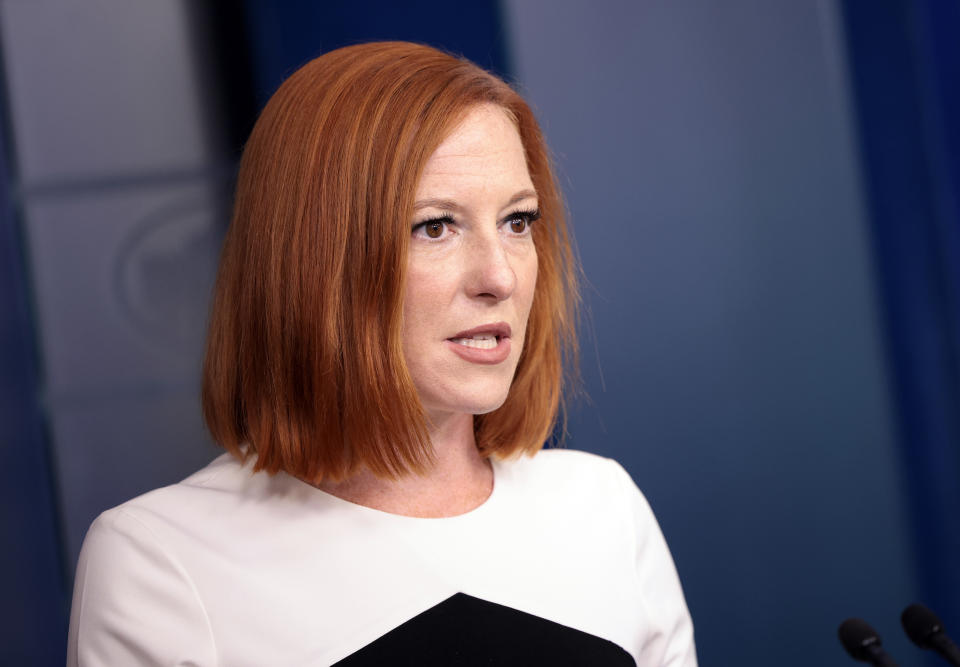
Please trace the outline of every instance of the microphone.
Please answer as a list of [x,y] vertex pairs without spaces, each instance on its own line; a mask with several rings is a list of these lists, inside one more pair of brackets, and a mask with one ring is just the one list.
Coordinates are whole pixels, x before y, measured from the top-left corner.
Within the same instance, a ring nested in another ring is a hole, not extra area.
[[960,667],[960,650],[945,633],[942,623],[934,612],[922,604],[914,603],[905,608],[901,616],[901,623],[906,633],[912,642],[922,649],[933,649],[954,666]]
[[838,629],[838,634],[840,641],[850,656],[856,660],[863,662],[869,662],[878,667],[898,667],[892,659],[881,647],[881,641],[876,631],[867,623],[861,619],[850,618],[841,623]]

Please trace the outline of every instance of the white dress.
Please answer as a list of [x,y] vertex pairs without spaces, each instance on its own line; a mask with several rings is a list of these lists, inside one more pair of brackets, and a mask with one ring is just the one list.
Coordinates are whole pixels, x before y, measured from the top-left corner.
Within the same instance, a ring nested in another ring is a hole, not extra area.
[[226,453],[181,483],[150,492],[101,514],[88,531],[78,563],[69,634],[68,664],[86,667],[133,665],[247,666],[406,664],[494,664],[696,666],[692,625],[672,559],[649,506],[624,469],[611,459],[569,450],[544,450],[532,458],[493,462],[494,490],[481,507],[451,518],[414,518],[386,513],[338,499],[286,474],[254,473]]

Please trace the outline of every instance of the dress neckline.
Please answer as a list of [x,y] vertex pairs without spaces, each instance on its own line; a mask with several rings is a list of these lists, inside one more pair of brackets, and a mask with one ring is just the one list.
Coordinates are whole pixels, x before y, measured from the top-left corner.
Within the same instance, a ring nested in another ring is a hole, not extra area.
[[469,521],[483,516],[491,511],[491,507],[496,505],[504,491],[504,476],[501,462],[491,456],[490,461],[493,480],[491,492],[481,503],[467,511],[459,514],[448,516],[426,517],[402,514],[379,509],[358,503],[342,498],[312,485],[296,477],[283,473],[297,484],[307,488],[310,494],[323,499],[325,503],[349,511],[384,520],[403,522],[421,522],[425,525],[432,523],[454,523],[462,521]]

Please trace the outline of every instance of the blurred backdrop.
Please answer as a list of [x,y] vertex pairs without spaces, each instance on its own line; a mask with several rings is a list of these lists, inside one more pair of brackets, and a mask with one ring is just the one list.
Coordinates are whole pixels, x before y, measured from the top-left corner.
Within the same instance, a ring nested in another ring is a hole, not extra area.
[[218,454],[202,427],[197,393],[206,311],[239,152],[259,109],[283,79],[300,64],[332,48],[373,38],[418,40],[459,53],[511,80],[534,105],[555,154],[586,276],[581,398],[572,405],[567,446],[616,457],[629,469],[659,516],[686,589],[702,665],[846,664],[834,630],[848,615],[865,617],[904,666],[925,662],[899,631],[898,614],[910,601],[924,600],[960,635],[960,42],[960,4],[952,0],[710,0],[441,2],[216,0],[0,0],[0,145],[0,527],[0,664],[62,665],[74,564],[87,526],[99,512],[147,490],[177,481]]

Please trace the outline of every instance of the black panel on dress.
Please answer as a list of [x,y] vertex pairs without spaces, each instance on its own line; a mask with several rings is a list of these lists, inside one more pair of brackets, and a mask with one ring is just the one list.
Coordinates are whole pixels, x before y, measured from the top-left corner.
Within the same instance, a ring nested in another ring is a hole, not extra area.
[[414,665],[429,667],[434,665],[455,666],[515,666],[546,665],[554,666],[637,667],[633,657],[617,644],[588,633],[527,613],[461,593],[458,593],[416,616],[337,663],[339,667]]

